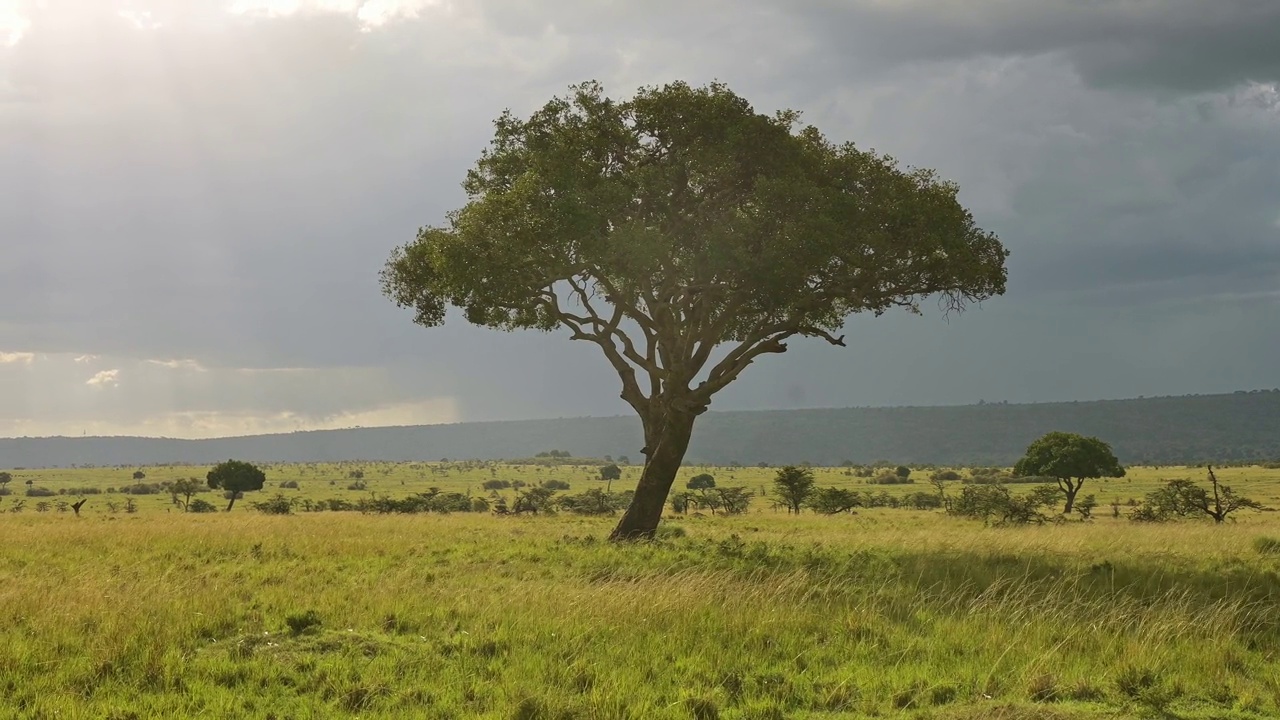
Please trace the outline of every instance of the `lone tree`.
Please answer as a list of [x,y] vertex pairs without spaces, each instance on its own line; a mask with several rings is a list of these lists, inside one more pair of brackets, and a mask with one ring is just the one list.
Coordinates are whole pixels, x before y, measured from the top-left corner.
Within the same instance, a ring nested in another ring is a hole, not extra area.
[[1015,464],[1013,471],[1016,477],[1041,476],[1054,478],[1066,499],[1063,514],[1071,514],[1078,493],[1087,479],[1107,477],[1123,477],[1126,471],[1120,464],[1108,444],[1095,437],[1086,437],[1076,434],[1060,432],[1051,432],[1032,443],[1028,448],[1024,457]]
[[622,477],[621,468],[616,464],[610,463],[601,467],[600,470],[601,480],[608,481],[618,480]]
[[8,483],[12,481],[12,476],[10,472],[4,471],[0,471],[0,490],[6,487]]
[[790,337],[813,337],[843,347],[839,330],[851,314],[902,308],[917,312],[925,297],[936,295],[948,313],[1005,292],[1007,252],[994,234],[983,231],[957,200],[958,187],[929,170],[901,168],[893,158],[828,140],[816,128],[800,126],[798,112],[762,115],[721,83],[697,88],[681,82],[641,89],[628,100],[609,99],[599,84],[587,81],[523,119],[507,111],[496,120],[494,139],[462,183],[469,201],[440,227],[423,227],[414,242],[394,250],[382,274],[384,292],[397,304],[414,310],[416,324],[439,327],[452,305],[471,323],[498,329],[568,330],[571,338],[597,346],[621,379],[621,396],[638,414],[643,428],[645,464],[633,500],[611,535],[616,540],[653,538],[698,417],[721,391],[762,355],[785,352]]
[[812,493],[815,480],[812,471],[808,468],[793,466],[786,466],[779,470],[774,480],[775,492],[783,501],[787,505],[789,512],[799,513],[801,508]]
[[140,482],[146,478],[145,472],[141,470],[136,470],[132,475],[132,479],[137,482]]
[[707,473],[703,473],[694,476],[687,481],[686,487],[691,490],[711,489],[716,487],[716,483],[713,475]]
[[225,511],[230,512],[239,494],[244,492],[261,490],[266,482],[266,478],[264,472],[253,464],[235,460],[229,460],[214,467],[207,475],[207,483],[210,488],[225,490],[231,499]]

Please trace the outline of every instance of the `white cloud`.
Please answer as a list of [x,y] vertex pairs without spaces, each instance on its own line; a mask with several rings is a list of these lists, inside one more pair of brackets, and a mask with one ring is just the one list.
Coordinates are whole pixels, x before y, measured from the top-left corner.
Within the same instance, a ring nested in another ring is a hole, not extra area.
[[117,369],[99,371],[91,378],[85,382],[86,385],[97,387],[118,387],[119,370]]
[[198,361],[191,359],[178,359],[162,360],[148,359],[147,363],[173,370],[185,370],[195,372],[206,372],[208,369],[201,365]]
[[408,19],[417,17],[424,8],[441,4],[439,0],[235,0],[226,8],[231,14],[244,16],[273,18],[312,13],[334,13],[355,17],[365,29],[375,28],[395,19]]
[[19,363],[29,365],[34,361],[35,357],[34,353],[24,352],[0,352],[0,364],[4,364]]
[[74,362],[80,364],[89,363],[98,360],[100,356],[89,354],[85,354],[74,357]]
[[319,415],[296,412],[269,413],[202,411],[162,413],[122,423],[98,418],[88,418],[53,422],[36,418],[0,419],[0,437],[42,437],[75,435],[108,436],[140,436],[194,439],[351,428],[455,423],[460,419],[455,401],[451,397],[419,402],[392,404],[358,411]]

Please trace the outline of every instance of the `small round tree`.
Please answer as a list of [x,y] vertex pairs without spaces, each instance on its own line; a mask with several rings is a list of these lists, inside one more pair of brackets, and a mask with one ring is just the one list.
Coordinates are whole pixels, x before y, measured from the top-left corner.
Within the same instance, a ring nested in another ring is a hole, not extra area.
[[792,466],[787,466],[780,469],[774,479],[775,492],[785,503],[789,512],[799,513],[801,508],[812,493],[815,480],[813,472],[807,468]]
[[225,490],[230,496],[230,501],[225,511],[230,512],[239,493],[261,490],[266,482],[266,478],[264,472],[256,466],[246,462],[229,460],[214,467],[207,475],[207,482],[210,488]]
[[621,468],[616,464],[609,464],[601,467],[600,470],[601,480],[608,481],[619,480],[621,477]]
[[1095,437],[1087,437],[1072,433],[1052,432],[1031,443],[1024,457],[1014,465],[1014,476],[1041,476],[1054,478],[1066,499],[1063,513],[1068,514],[1072,512],[1077,494],[1086,480],[1107,477],[1123,477],[1125,472],[1109,445]]
[[693,477],[687,482],[686,487],[692,490],[716,488],[716,483],[714,478],[711,474],[703,473]]

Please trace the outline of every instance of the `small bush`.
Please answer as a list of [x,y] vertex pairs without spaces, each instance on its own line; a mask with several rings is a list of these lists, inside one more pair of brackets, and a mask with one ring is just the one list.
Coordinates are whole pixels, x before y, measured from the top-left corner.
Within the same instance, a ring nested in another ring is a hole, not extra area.
[[101,489],[96,487],[82,487],[76,488],[74,487],[65,489],[65,494],[78,496],[97,495],[101,494]]
[[486,490],[492,491],[496,490],[507,489],[511,487],[511,482],[507,480],[491,479],[492,480],[487,480],[482,483],[482,488]]
[[25,491],[25,495],[29,497],[52,497],[57,495],[57,493],[51,489],[43,487],[31,486]]
[[349,484],[347,487],[348,490],[357,491],[362,491],[367,489],[367,485],[363,480],[359,480]]
[[904,477],[892,472],[884,472],[869,480],[870,484],[889,485],[914,484],[915,480],[910,477]]
[[264,514],[275,515],[286,515],[292,512],[293,502],[288,498],[282,495],[278,495],[265,501],[252,503],[253,507]]
[[191,500],[187,508],[187,512],[196,513],[210,513],[217,512],[217,507],[205,500],[196,497],[195,499]]
[[299,485],[297,481],[293,480],[289,480],[280,482],[278,486],[283,489],[298,489]]
[[8,496],[12,494],[12,492],[9,488],[5,487],[0,487],[0,496]]
[[570,485],[567,481],[551,479],[552,480],[547,480],[541,483],[542,487],[553,490],[570,490]]
[[135,483],[135,484],[123,487],[119,489],[119,493],[134,495],[148,495],[161,494],[167,490],[159,483]]

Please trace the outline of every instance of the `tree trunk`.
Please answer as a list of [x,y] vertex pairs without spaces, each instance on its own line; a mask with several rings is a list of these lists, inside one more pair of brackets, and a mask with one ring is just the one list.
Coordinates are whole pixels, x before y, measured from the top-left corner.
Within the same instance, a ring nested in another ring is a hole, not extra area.
[[226,513],[231,511],[236,499],[236,493],[233,493],[231,497],[230,501],[226,509]]
[[646,421],[646,462],[632,501],[610,536],[612,541],[652,540],[662,516],[670,490],[680,468],[691,437],[695,414],[667,409],[658,421]]
[[1077,494],[1079,490],[1083,485],[1083,481],[1077,483],[1073,483],[1069,480],[1065,484],[1064,492],[1066,496],[1066,502],[1063,514],[1068,515],[1072,512]]

